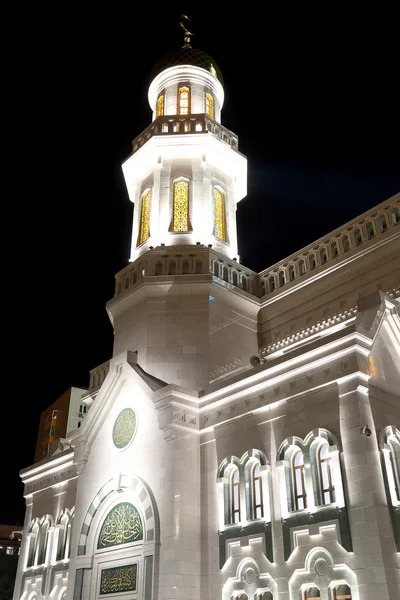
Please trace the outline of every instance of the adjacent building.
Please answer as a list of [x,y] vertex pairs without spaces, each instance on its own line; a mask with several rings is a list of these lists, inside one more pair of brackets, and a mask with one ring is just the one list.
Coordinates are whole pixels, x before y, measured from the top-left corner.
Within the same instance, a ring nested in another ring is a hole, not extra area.
[[204,52],[191,48],[186,38],[184,47],[167,54],[153,69],[149,91],[152,122],[133,142],[132,153],[122,166],[130,199],[134,206],[130,264],[116,275],[115,294],[106,307],[116,334],[112,359],[91,372],[91,387],[86,396],[89,409],[81,427],[68,434],[52,455],[21,471],[26,501],[26,516],[14,600],[95,600],[102,598],[153,600],[397,600],[400,596],[400,193],[331,232],[326,232],[313,243],[258,274],[239,263],[236,233],[236,207],[247,191],[247,159],[240,151],[238,137],[220,122],[225,99],[222,75],[215,61]]
[[82,397],[89,391],[84,388],[73,386],[67,390],[51,405],[41,414],[39,424],[35,455],[35,463],[51,455],[56,448],[55,442],[61,438],[65,438],[72,431],[80,427],[87,412],[87,404],[82,401]]

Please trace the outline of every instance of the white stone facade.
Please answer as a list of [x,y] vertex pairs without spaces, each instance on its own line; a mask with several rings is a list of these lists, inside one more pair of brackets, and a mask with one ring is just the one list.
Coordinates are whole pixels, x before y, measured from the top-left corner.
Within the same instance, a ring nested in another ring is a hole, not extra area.
[[[237,138],[220,128],[223,86],[203,69],[185,66],[165,70],[155,81],[148,96],[154,113],[159,90],[168,89],[165,117],[173,117],[175,83],[193,79],[193,97],[200,114],[205,88],[215,93],[215,124],[196,130],[186,129],[169,132],[161,130],[164,117],[154,117],[153,128],[134,142],[134,153],[123,165],[131,200],[138,203],[145,188],[152,188],[150,237],[137,248],[141,211],[134,215],[131,263],[117,275],[115,297],[106,305],[115,330],[114,358],[92,371],[86,404],[90,408],[81,428],[68,437],[51,457],[21,471],[27,508],[14,600],[93,600],[104,597],[140,600],[301,600],[319,597],[323,600],[399,600],[400,594],[400,193],[259,275],[238,263],[234,207],[246,191],[246,159],[237,152]],[[189,178],[191,189],[191,232],[171,233],[171,182],[180,175]],[[212,185],[221,185],[226,192],[229,244],[213,236]]]

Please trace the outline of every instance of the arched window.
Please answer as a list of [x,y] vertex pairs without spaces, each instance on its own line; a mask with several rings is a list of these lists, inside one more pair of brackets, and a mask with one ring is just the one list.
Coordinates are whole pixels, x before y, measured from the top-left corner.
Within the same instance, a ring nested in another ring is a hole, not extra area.
[[272,292],[274,291],[276,286],[275,281],[275,277],[273,276],[272,275],[269,279],[269,291]]
[[258,593],[256,597],[256,600],[273,600],[273,596],[271,592],[269,591],[265,591]]
[[295,270],[293,265],[292,264],[289,268],[289,280],[292,281],[295,279]]
[[326,505],[335,502],[335,494],[332,480],[331,463],[331,458],[329,452],[329,447],[327,443],[323,443],[318,450],[318,463],[319,469],[320,485],[322,504]]
[[392,219],[393,223],[397,223],[400,221],[400,217],[399,210],[397,207],[394,207],[392,210]]
[[178,115],[189,115],[190,113],[191,105],[190,107],[191,102],[190,95],[190,88],[185,86],[181,86],[178,91]]
[[373,235],[375,234],[374,229],[372,222],[368,222],[366,226],[366,231],[368,239],[370,239],[375,236]]
[[320,600],[320,598],[321,598],[319,589],[316,587],[308,587],[304,592],[303,599],[306,600]]
[[295,452],[292,458],[293,488],[295,505],[295,510],[302,510],[307,508],[307,495],[305,483],[304,462],[304,455],[300,449]]
[[314,254],[311,254],[310,257],[309,262],[310,266],[310,270],[314,270],[316,266],[316,262]]
[[37,551],[37,547],[39,539],[39,524],[36,519],[31,525],[29,531],[29,544],[27,556],[27,560],[26,567],[28,568],[34,566],[35,562],[35,558]]
[[156,117],[163,116],[164,114],[164,103],[165,97],[163,93],[159,95],[157,101],[156,113]]
[[207,114],[210,118],[214,119],[214,100],[210,93],[206,93],[205,96],[205,108],[206,116]]
[[70,520],[68,514],[63,514],[58,520],[58,536],[57,545],[56,560],[58,561],[62,560],[66,558],[67,550],[67,543],[70,536]]
[[189,219],[189,180],[183,178],[175,180],[173,186],[173,205],[172,230],[174,232],[186,232],[191,230]]
[[283,271],[280,271],[279,274],[279,285],[281,286],[285,285],[285,275]]
[[343,246],[343,251],[346,252],[350,249],[350,245],[348,236],[346,235],[345,237],[344,235],[342,240]]
[[382,232],[386,230],[387,228],[387,223],[385,215],[381,215],[379,218],[379,222],[380,232]]
[[390,466],[393,478],[389,478],[393,481],[394,492],[394,496],[396,500],[400,503],[400,436],[398,430],[396,435],[390,436],[387,440],[387,444],[389,451]]
[[344,584],[345,585],[340,585],[334,588],[333,591],[333,600],[352,600],[352,597],[350,588],[348,585]]
[[227,229],[226,210],[225,193],[215,186],[213,191],[214,209],[214,236],[224,242],[228,242]]
[[299,269],[300,275],[303,275],[306,271],[305,262],[304,260],[300,260],[299,263]]
[[259,519],[264,517],[263,495],[262,484],[261,466],[258,461],[253,467],[251,472],[252,488],[253,510],[253,519]]
[[361,233],[359,229],[356,229],[354,232],[354,238],[356,246],[360,245],[362,242],[362,237]]
[[321,264],[325,264],[327,261],[327,255],[326,250],[325,248],[321,248],[320,251],[320,256]]
[[264,296],[266,292],[265,281],[261,281],[260,286],[260,292],[261,296]]
[[236,468],[231,472],[230,483],[230,487],[231,509],[231,523],[235,524],[240,522],[240,477],[238,468]]
[[45,517],[43,517],[40,524],[39,537],[37,555],[37,560],[36,564],[41,565],[45,563],[46,556],[48,543],[49,529],[49,524],[50,526],[49,520]]
[[138,245],[140,245],[149,239],[150,235],[150,219],[151,197],[151,189],[147,189],[142,195],[141,200],[141,211],[139,232],[138,241]]

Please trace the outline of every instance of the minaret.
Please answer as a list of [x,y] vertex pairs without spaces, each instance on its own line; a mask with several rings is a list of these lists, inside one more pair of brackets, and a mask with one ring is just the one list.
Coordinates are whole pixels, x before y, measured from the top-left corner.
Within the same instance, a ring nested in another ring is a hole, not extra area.
[[[153,118],[151,124],[133,141],[131,154],[122,165],[129,196],[134,205],[130,265],[117,275],[116,296],[107,306],[115,330],[115,353],[128,349],[138,352],[138,362],[152,374],[167,381],[201,389],[212,380],[212,374],[227,363],[238,365],[257,351],[255,309],[249,305],[252,273],[238,263],[236,220],[236,204],[247,194],[247,159],[238,150],[238,137],[221,124],[221,113],[224,102],[223,78],[217,63],[204,52],[190,47],[190,31],[180,22],[186,33],[183,47],[171,51],[154,66],[148,96]],[[225,279],[223,298],[214,288],[219,279]],[[228,301],[226,292],[232,289],[236,300]],[[220,327],[225,328],[224,335],[217,333]],[[223,358],[217,356],[223,349],[225,353]],[[214,359],[211,346],[216,346]],[[229,347],[216,349],[222,344]]]

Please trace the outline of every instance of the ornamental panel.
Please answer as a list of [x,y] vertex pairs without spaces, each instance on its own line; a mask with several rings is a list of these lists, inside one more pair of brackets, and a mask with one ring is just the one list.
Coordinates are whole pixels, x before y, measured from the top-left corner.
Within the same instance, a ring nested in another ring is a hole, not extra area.
[[136,431],[137,421],[135,412],[130,408],[126,408],[119,414],[114,424],[113,429],[112,435],[114,444],[118,449],[122,449],[126,447],[132,440]]
[[173,214],[173,226],[172,228],[174,232],[184,232],[189,231],[189,182],[184,180],[174,182]]
[[225,242],[228,242],[227,230],[226,215],[225,198],[225,194],[217,188],[214,188],[213,194],[214,198],[214,233],[215,237]]
[[102,549],[133,542],[143,540],[143,525],[139,514],[136,508],[130,503],[124,502],[114,506],[105,519],[100,532],[97,548]]
[[107,569],[103,569],[101,573],[100,591],[100,595],[124,592],[135,591],[136,589],[137,575],[137,563],[129,565]]
[[140,227],[138,241],[138,245],[140,245],[146,241],[147,241],[150,236],[150,219],[151,197],[151,189],[147,189],[142,196],[141,210]]

